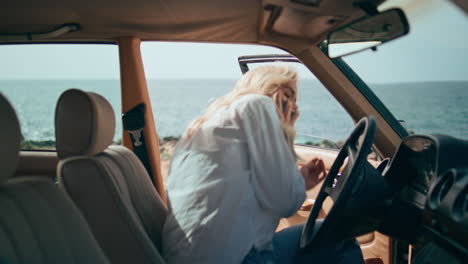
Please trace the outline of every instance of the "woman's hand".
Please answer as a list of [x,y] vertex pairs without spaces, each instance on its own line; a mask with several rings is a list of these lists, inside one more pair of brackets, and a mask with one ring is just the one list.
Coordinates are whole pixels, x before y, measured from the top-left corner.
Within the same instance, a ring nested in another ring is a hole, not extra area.
[[297,105],[295,101],[291,100],[291,98],[285,95],[285,93],[281,90],[279,90],[277,95],[276,98],[276,102],[275,102],[278,108],[278,112],[280,113],[281,121],[291,126],[295,126],[294,125],[299,116],[299,110]]
[[323,160],[318,158],[315,158],[310,161],[302,166],[300,170],[304,178],[306,187],[306,190],[312,189],[314,187],[321,181],[325,178],[327,174]]

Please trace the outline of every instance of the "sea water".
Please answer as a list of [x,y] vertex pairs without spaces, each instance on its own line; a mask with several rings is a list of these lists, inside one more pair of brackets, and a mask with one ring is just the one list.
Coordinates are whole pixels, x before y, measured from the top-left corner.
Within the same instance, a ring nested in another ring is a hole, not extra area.
[[[368,85],[398,120],[404,120],[406,128],[416,133],[432,133],[447,134],[468,140],[468,82],[432,82],[430,83],[374,84]],[[24,138],[28,140],[54,140],[54,114],[56,102],[63,91],[70,88],[77,88],[101,94],[110,101],[116,113],[117,127],[115,140],[120,140],[122,131],[121,116],[120,82],[116,80],[0,80],[0,90],[13,104],[19,117]],[[181,135],[190,121],[202,113],[214,99],[227,93],[235,85],[235,79],[217,80],[185,79],[187,80],[149,80],[148,85],[158,133],[161,138],[170,136],[177,137]],[[344,140],[353,128],[353,122],[345,110],[317,80],[301,80],[298,101],[300,117],[296,125],[297,131],[302,134],[312,135],[334,141]]]

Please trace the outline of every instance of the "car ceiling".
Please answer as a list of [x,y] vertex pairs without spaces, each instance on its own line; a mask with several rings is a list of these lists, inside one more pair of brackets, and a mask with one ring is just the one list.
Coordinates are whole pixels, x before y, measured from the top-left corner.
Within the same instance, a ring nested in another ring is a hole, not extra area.
[[66,23],[78,23],[81,29],[54,38],[42,40],[40,42],[68,41],[114,41],[119,37],[131,36],[146,40],[201,41],[206,42],[257,43],[260,35],[269,31],[278,34],[307,39],[315,43],[323,39],[327,32],[345,23],[364,15],[360,9],[353,5],[357,2],[367,2],[380,3],[380,0],[307,0],[313,2],[318,2],[318,6],[309,6],[297,3],[296,0],[179,0],[136,0],[132,1],[116,0],[46,0],[40,1],[24,0],[8,1],[2,0],[2,9],[0,9],[0,42],[22,42],[14,38],[29,33],[42,33],[51,31]]

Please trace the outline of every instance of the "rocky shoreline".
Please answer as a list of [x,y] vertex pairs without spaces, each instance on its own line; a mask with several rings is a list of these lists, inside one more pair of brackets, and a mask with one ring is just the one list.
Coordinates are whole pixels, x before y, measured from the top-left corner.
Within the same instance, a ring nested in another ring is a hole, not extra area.
[[160,149],[160,151],[161,173],[164,181],[166,179],[168,172],[170,164],[175,148],[176,145],[180,138],[181,137],[165,137],[159,141]]
[[[159,140],[160,150],[161,172],[164,180],[168,173],[170,162],[174,153],[175,148],[177,144],[181,137],[168,136],[162,138]],[[23,140],[21,143],[21,149],[26,150],[36,150],[55,151],[55,140],[34,141],[36,140]],[[335,146],[335,144],[324,139],[321,143],[306,142],[302,145],[307,145],[323,147],[328,148]],[[122,144],[121,140],[114,141],[114,144],[118,145]]]

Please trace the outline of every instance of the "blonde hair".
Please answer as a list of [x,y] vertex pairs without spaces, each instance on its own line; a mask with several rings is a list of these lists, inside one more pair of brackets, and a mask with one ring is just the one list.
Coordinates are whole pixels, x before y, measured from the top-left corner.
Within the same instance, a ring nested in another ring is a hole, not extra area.
[[[298,77],[297,72],[286,66],[279,66],[268,65],[264,66],[261,66],[249,71],[241,77],[232,90],[227,94],[216,99],[207,109],[204,114],[201,115],[190,123],[183,137],[191,138],[197,130],[219,110],[228,106],[240,97],[247,94],[259,94],[267,96],[274,100],[279,89],[284,86],[291,87],[297,93],[296,85]],[[286,141],[294,157],[298,158],[294,149],[295,128],[282,122],[281,127],[285,136]],[[283,119],[277,105],[277,110],[281,121]]]

